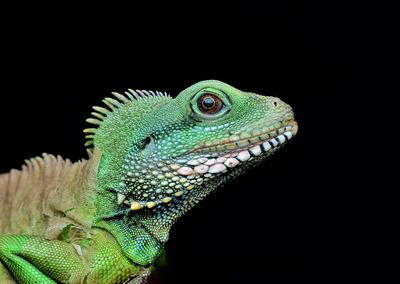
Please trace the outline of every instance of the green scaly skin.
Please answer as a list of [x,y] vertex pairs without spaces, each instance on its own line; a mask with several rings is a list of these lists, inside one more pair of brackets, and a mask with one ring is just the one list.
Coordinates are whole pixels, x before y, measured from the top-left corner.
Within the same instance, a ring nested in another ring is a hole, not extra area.
[[[95,107],[94,118],[88,119],[96,128],[85,129],[89,141],[85,144],[90,147],[90,159],[80,165],[66,165],[65,169],[76,166],[61,178],[52,180],[52,186],[39,186],[47,195],[42,207],[49,211],[36,207],[43,215],[31,214],[29,230],[11,229],[13,224],[20,224],[27,211],[11,215],[0,230],[0,259],[6,276],[11,274],[20,283],[124,283],[130,280],[139,282],[148,275],[152,265],[162,254],[172,225],[184,214],[205,197],[223,184],[258,164],[282,146],[297,133],[297,125],[290,107],[277,98],[258,95],[241,91],[219,81],[210,80],[200,82],[184,90],[174,99],[162,93],[130,90],[123,95],[114,93],[115,99],[107,98],[103,101],[110,109]],[[54,168],[50,165],[49,157],[45,155],[43,163],[30,169],[31,174]],[[5,190],[11,190],[11,181]],[[55,228],[57,233],[48,234]]]

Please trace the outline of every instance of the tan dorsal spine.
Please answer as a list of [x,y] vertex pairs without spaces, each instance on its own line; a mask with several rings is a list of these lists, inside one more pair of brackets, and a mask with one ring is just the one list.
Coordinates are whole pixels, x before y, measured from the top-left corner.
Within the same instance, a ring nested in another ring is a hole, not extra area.
[[91,217],[94,213],[94,203],[97,168],[100,154],[96,150],[89,160],[83,160],[73,163],[69,160],[47,154],[28,160],[21,170],[12,170],[8,173],[0,175],[0,234],[26,234],[45,235],[51,225],[60,220],[64,223],[73,223],[87,228],[91,227]]

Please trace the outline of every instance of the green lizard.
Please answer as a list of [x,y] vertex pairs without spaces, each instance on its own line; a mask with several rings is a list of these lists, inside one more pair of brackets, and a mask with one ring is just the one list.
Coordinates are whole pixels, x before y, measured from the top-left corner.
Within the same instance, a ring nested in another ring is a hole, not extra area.
[[0,283],[128,283],[140,283],[149,275],[152,265],[162,254],[172,225],[184,214],[215,189],[259,163],[282,146],[297,133],[297,125],[291,108],[279,99],[243,92],[219,81],[210,80],[200,82],[184,90],[174,99],[165,93],[129,89],[125,94],[113,93],[115,97],[102,100],[109,108],[94,107],[93,118],[86,120],[97,127],[85,129],[89,158],[75,163],[48,154],[28,160],[21,170],[12,170],[7,174],[0,175]]

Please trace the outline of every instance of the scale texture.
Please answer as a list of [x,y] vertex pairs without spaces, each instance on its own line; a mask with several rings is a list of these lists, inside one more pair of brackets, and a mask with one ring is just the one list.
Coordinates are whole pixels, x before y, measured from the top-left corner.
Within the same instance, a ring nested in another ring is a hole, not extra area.
[[27,160],[20,170],[13,170],[0,176],[0,283],[144,283],[153,268],[154,263],[162,256],[172,226],[180,217],[217,188],[257,165],[284,145],[297,134],[297,126],[292,109],[279,99],[241,91],[220,81],[209,80],[200,82],[184,90],[174,98],[163,92],[128,89],[124,94],[112,93],[114,97],[104,98],[104,107],[93,106],[92,118],[86,120],[94,127],[85,129],[89,159],[73,163],[60,157],[46,154]]

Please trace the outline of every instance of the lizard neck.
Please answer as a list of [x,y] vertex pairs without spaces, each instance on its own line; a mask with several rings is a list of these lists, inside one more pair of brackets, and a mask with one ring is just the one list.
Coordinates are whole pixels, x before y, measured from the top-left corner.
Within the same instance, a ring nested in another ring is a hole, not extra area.
[[158,207],[154,210],[148,209],[146,208],[140,211],[132,212],[132,217],[145,228],[152,235],[159,241],[163,243],[167,242],[169,238],[169,234],[172,227],[178,220],[197,204],[213,191],[214,187],[209,186],[207,187],[203,187],[196,192],[196,191],[187,192],[185,197],[178,197],[168,204]]
[[[111,233],[117,240],[126,256],[134,263],[145,266],[151,264],[162,254],[165,242],[168,240],[171,227],[182,216],[211,192],[215,186],[219,186],[219,182],[215,182],[212,186],[203,186],[197,190],[188,191],[186,195],[177,197],[172,201],[167,204],[161,204],[155,208],[148,207],[144,207],[140,210],[131,210],[129,197],[124,201],[119,201],[118,196],[118,191],[115,189],[118,185],[118,180],[107,170],[109,167],[109,161],[104,155],[100,160],[100,165],[97,178],[96,213],[93,226],[104,229]],[[143,175],[142,171],[137,173]],[[109,181],[115,181],[115,184]],[[152,189],[156,191],[157,187]]]

